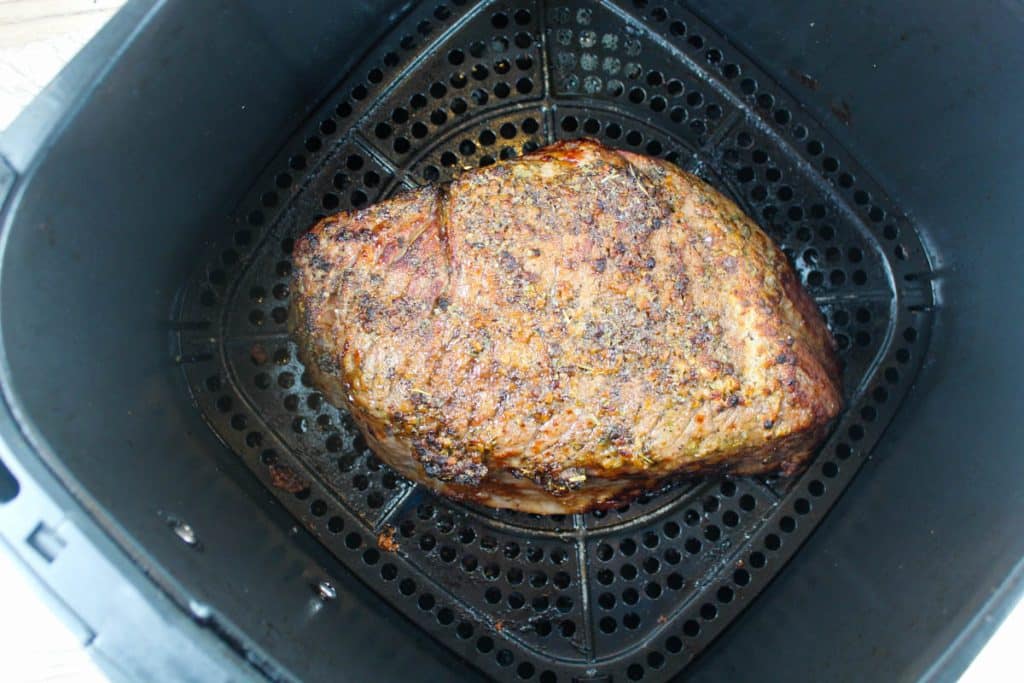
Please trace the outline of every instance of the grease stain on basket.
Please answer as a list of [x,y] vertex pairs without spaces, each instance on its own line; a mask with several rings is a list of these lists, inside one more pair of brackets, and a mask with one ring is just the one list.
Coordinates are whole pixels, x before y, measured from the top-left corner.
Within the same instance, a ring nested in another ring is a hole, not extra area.
[[812,91],[818,91],[820,88],[820,82],[815,78],[809,74],[800,71],[794,68],[790,68],[788,71],[789,75],[806,88]]
[[306,483],[290,466],[275,463],[269,466],[269,471],[271,483],[274,487],[289,493],[296,493],[308,487]]
[[852,116],[850,105],[844,100],[841,99],[837,100],[833,100],[830,107],[833,114],[844,126],[849,126],[851,122]]
[[250,357],[255,365],[263,365],[270,359],[269,355],[265,348],[262,344],[256,343],[250,348]]

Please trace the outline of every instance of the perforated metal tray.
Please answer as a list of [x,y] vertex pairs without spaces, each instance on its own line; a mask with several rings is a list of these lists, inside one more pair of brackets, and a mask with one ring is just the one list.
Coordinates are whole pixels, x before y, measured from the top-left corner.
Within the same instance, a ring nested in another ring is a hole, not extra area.
[[[484,672],[500,678],[555,680],[662,680],[678,672],[729,623],[785,563],[841,493],[881,434],[913,378],[929,338],[932,314],[930,267],[914,227],[858,165],[782,90],[720,35],[685,11],[624,2],[582,0],[553,6],[543,2],[423,3],[413,8],[346,79],[260,176],[229,226],[210,226],[215,241],[180,302],[179,354],[196,402],[212,427],[293,514],[339,559],[396,609]],[[841,349],[848,409],[809,470],[796,480],[748,479],[698,481],[609,512],[547,517],[475,508],[443,500],[403,480],[372,456],[349,417],[311,389],[285,328],[293,239],[329,212],[362,206],[423,183],[446,179],[459,170],[494,163],[559,139],[581,137],[671,160],[732,196],[783,248],[826,317]]]

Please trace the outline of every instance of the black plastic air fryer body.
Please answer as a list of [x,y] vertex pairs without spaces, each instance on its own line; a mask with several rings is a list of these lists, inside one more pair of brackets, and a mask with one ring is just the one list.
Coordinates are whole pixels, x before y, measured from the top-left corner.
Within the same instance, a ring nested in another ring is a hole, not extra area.
[[[0,533],[46,596],[114,678],[129,680],[441,680],[491,677],[542,681],[629,680],[828,680],[955,679],[1018,596],[1024,543],[1024,464],[1016,452],[1021,441],[1022,238],[1016,192],[1024,175],[1024,145],[1017,126],[1024,90],[1024,6],[1011,3],[664,2],[627,1],[248,3],[131,1],[0,139],[3,222],[0,237]],[[841,344],[849,408],[810,470],[796,480],[703,480],[602,515],[544,518],[467,508],[433,498],[377,464],[347,420],[312,393],[283,331],[291,239],[322,213],[350,208],[560,139],[581,136],[671,159],[734,197],[787,251]]]

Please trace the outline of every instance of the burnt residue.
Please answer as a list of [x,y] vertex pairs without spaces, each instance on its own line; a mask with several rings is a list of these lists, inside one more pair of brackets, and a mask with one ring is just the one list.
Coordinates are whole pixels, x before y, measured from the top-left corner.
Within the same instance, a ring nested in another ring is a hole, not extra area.
[[832,113],[843,125],[848,126],[850,125],[852,118],[852,114],[850,106],[846,101],[841,99],[831,101],[830,108]]
[[809,74],[793,68],[788,69],[788,74],[804,87],[813,92],[820,90],[820,82],[815,78]]
[[308,486],[307,482],[288,466],[283,464],[274,463],[269,466],[270,483],[273,487],[289,493],[297,493],[303,490]]

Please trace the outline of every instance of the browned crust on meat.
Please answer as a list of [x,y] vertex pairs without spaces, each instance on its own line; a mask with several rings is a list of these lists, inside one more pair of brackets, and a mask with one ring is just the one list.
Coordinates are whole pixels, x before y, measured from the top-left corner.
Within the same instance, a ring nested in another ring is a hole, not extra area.
[[320,222],[296,244],[291,326],[315,386],[334,404],[348,408],[377,454],[404,475],[449,496],[486,505],[546,513],[581,511],[618,502],[682,476],[715,473],[751,474],[798,471],[819,444],[841,407],[839,368],[831,339],[819,313],[776,245],[733,204],[703,181],[665,162],[580,141],[559,143],[519,159],[464,174],[448,186],[423,188],[356,212],[338,214]]

